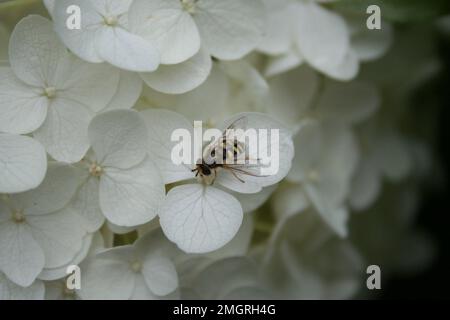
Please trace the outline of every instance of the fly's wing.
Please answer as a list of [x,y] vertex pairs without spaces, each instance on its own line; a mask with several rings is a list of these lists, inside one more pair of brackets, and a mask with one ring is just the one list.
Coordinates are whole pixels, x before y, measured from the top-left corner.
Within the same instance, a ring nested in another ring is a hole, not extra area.
[[210,143],[204,148],[203,159],[206,163],[210,164],[214,163],[218,164],[222,164],[226,163],[228,159],[234,161],[238,158],[243,158],[245,155],[245,136],[241,133],[247,131],[247,118],[244,116],[237,119],[226,128],[222,133],[221,137]]

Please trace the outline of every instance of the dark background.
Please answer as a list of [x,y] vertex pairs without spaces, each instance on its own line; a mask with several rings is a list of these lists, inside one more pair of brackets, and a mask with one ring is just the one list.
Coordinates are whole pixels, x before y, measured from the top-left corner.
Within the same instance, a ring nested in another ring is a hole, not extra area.
[[[437,187],[429,187],[424,189],[424,197],[420,207],[416,223],[418,227],[427,231],[434,238],[437,249],[437,253],[431,266],[422,273],[408,277],[396,275],[387,280],[379,295],[380,299],[417,298],[450,298],[450,187],[448,176],[450,172],[450,156],[449,152],[450,132],[450,39],[442,35],[439,40],[439,53],[444,64],[442,72],[428,84],[432,89],[427,91],[429,99],[437,99],[439,107],[435,111],[438,125],[436,139],[435,155],[443,170],[442,183]],[[427,108],[426,102],[418,108]]]

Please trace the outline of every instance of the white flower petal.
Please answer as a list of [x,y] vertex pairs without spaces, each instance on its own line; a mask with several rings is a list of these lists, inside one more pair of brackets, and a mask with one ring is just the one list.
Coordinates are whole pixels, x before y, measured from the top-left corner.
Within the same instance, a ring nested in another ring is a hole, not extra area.
[[155,44],[161,54],[161,64],[177,64],[185,61],[194,56],[200,49],[200,36],[196,25],[190,14],[182,8],[182,3],[178,0],[136,0],[130,8],[129,15],[130,29],[147,40]]
[[373,163],[375,159],[363,158],[360,162],[359,167],[355,173],[352,183],[351,189],[349,197],[349,202],[353,210],[360,211],[366,209],[374,202],[380,193],[381,189],[381,179],[377,164]]
[[316,121],[307,120],[302,122],[299,130],[293,138],[296,152],[295,159],[292,164],[292,167],[287,177],[291,182],[299,182],[306,181],[309,169],[315,170],[314,166],[320,157],[323,146],[322,132],[320,124]]
[[36,15],[31,15],[21,20],[16,26],[10,38],[9,54],[11,66],[17,76],[27,84],[41,87],[53,84],[54,78],[58,73],[59,64],[65,60],[68,56],[67,50],[60,42],[56,34],[53,30],[51,22],[47,19]]
[[79,215],[86,221],[86,227],[89,232],[93,232],[98,230],[104,223],[105,219],[100,208],[99,199],[99,180],[94,177],[87,177],[85,183],[82,183],[70,204],[68,205]]
[[302,64],[304,61],[300,54],[295,50],[290,50],[288,53],[274,57],[270,57],[265,67],[264,72],[265,76],[270,77],[276,76],[294,69]]
[[411,171],[413,167],[413,160],[411,152],[405,140],[396,132],[392,130],[385,129],[386,132],[382,133],[378,143],[374,146],[377,150],[375,154],[377,163],[386,177],[392,181],[399,181],[407,176]]
[[155,72],[147,73],[141,73],[141,76],[147,85],[156,90],[168,94],[180,94],[185,93],[194,89],[203,83],[209,75],[212,67],[212,61],[210,56],[203,48],[198,53],[188,60],[179,64],[169,65],[161,65]]
[[44,145],[48,153],[55,159],[62,162],[72,163],[77,162],[85,155],[89,147],[87,131],[88,125],[92,117],[91,112],[82,105],[74,101],[57,98],[53,101],[48,110],[47,118],[42,126],[34,133],[34,137]]
[[266,202],[276,189],[277,185],[267,187],[263,188],[260,192],[251,194],[245,194],[231,191],[231,194],[241,203],[244,214],[255,210],[262,206]]
[[141,112],[149,132],[149,142],[148,151],[152,156],[161,173],[165,184],[194,178],[194,174],[191,172],[191,168],[187,166],[174,164],[171,158],[171,154],[173,147],[179,142],[171,142],[171,136],[174,130],[179,129],[185,129],[189,131],[192,137],[193,131],[193,126],[188,120],[181,115],[171,111],[159,109],[150,109]]
[[[225,74],[225,73],[219,64],[213,64],[211,72],[206,81],[201,85],[195,89],[184,94],[172,96],[174,101],[166,102],[168,103],[162,102],[160,107],[168,108],[182,114],[192,121],[202,120],[215,125],[221,122],[226,117],[231,115],[230,112],[229,103],[231,90],[230,86],[231,82],[229,76]],[[214,109],[210,107],[214,105]]]
[[149,288],[147,284],[143,275],[143,274],[139,273],[137,275],[136,273],[135,284],[132,294],[130,298],[130,300],[158,300],[162,298],[158,296],[153,293]]
[[96,112],[104,109],[116,93],[118,89],[120,73],[117,69],[105,64],[92,64],[84,62],[73,56],[69,60],[65,60],[68,62],[64,65],[65,71],[60,73],[60,78],[57,79],[56,85],[58,89],[57,93],[57,97],[77,102]]
[[177,272],[174,265],[172,261],[166,257],[162,256],[155,255],[155,256],[150,255],[144,262],[142,272],[144,276],[145,281],[151,292],[159,296],[164,296],[169,294],[176,290],[178,286],[178,279]]
[[40,127],[44,121],[47,115],[47,110],[49,103],[47,98],[43,96],[41,92],[36,88],[27,85],[18,79],[10,68],[0,67],[0,132],[4,132],[20,134],[26,134],[34,131]]
[[21,287],[10,281],[3,275],[0,272],[0,300],[44,300],[45,287],[42,281],[37,280],[31,285],[27,287]]
[[[55,4],[53,16],[54,17],[55,29],[63,43],[75,54],[84,60],[93,63],[103,62],[101,58],[97,52],[96,47],[96,33],[100,28],[102,26],[103,18],[99,12],[92,6],[94,1],[88,0],[58,0]],[[81,28],[72,30],[68,28],[66,24],[69,16],[66,12],[67,8],[72,5],[77,5],[80,9],[82,13]]]
[[43,181],[47,168],[47,159],[45,151],[41,145],[36,141],[28,137],[18,136],[6,134],[0,134],[0,193],[14,193],[21,192],[36,188]]
[[153,219],[157,214],[158,208],[164,198],[165,191],[162,179],[155,164],[151,160],[146,159],[139,165],[126,170],[121,170],[113,168],[107,168],[100,181],[100,205],[103,213],[109,221],[120,226],[134,226],[146,223]]
[[83,275],[81,279],[81,290],[78,292],[82,299],[89,300],[96,300],[100,299],[105,300],[128,300],[131,296],[134,288],[137,275],[133,272],[128,263],[122,261],[97,259],[93,258],[82,264]]
[[245,0],[247,1],[233,0],[222,1],[214,0],[203,0],[196,3],[197,8],[193,16],[198,26],[203,43],[207,50],[214,56],[219,59],[226,60],[236,60],[241,58],[247,54],[256,47],[261,40],[265,29],[265,11],[263,3],[259,0]]
[[296,214],[300,213],[309,207],[310,202],[305,194],[304,188],[299,184],[285,184],[280,187],[274,195],[272,202],[272,207],[278,219],[281,220],[292,216]]
[[89,126],[89,139],[96,156],[97,162],[103,166],[127,169],[143,161],[146,155],[146,147],[148,143],[148,135],[146,125],[138,112],[130,110],[113,110],[97,115],[92,121]]
[[290,9],[289,2],[280,0],[275,1],[271,0],[263,0],[268,13],[267,26],[266,32],[263,39],[259,43],[257,49],[261,52],[271,55],[280,55],[289,51],[292,41],[292,23],[296,17]]
[[81,249],[86,231],[80,218],[70,209],[67,208],[52,214],[42,215],[37,216],[31,215],[27,215],[26,219],[31,228],[32,235],[44,252],[45,258],[45,268],[53,268],[62,266],[70,262]]
[[60,164],[52,164],[49,165],[46,176],[42,183],[36,189],[23,193],[18,194],[13,197],[14,202],[23,209],[25,214],[36,215],[48,214],[59,210],[66,206],[74,195],[78,185],[78,179],[76,170],[71,166]]
[[336,206],[327,199],[325,194],[319,189],[315,187],[317,186],[307,184],[305,187],[308,195],[311,201],[314,205],[320,215],[323,219],[338,235],[342,237],[346,237],[348,233],[348,229],[347,224],[349,216],[348,210],[345,208]]
[[349,51],[346,55],[341,63],[335,66],[331,66],[327,68],[318,69],[320,70],[330,77],[337,80],[342,81],[348,81],[356,77],[359,71],[359,67],[360,67],[358,58],[353,51]]
[[242,222],[243,213],[240,203],[232,196],[218,189],[211,187],[207,187],[200,184],[190,184],[176,187],[169,191],[166,200],[163,204],[160,213],[160,220],[161,226],[165,234],[169,239],[177,244],[183,251],[191,253],[203,253],[213,251],[223,246],[231,240],[237,232]]
[[332,121],[339,121],[350,124],[360,123],[370,117],[377,109],[380,105],[380,96],[376,87],[367,83],[355,81],[348,83],[340,83],[328,80],[318,102],[315,112],[320,119]]
[[158,68],[160,61],[160,56],[158,51],[155,46],[141,37],[131,33],[120,27],[109,27],[105,26],[100,28],[96,33],[96,45],[98,54],[102,59],[119,68],[130,71],[141,72],[150,72],[154,71]]
[[24,223],[16,223],[12,221],[8,221],[0,223],[0,257],[0,270],[4,272],[9,279],[18,285],[26,287],[32,284],[44,266],[45,262],[44,254],[42,250],[31,234],[30,227]]
[[59,267],[51,268],[44,268],[40,274],[39,274],[38,278],[42,280],[49,281],[61,279],[67,276],[67,267],[71,265],[77,265],[85,259],[89,252],[93,239],[93,233],[88,234],[84,237],[82,246],[80,250],[74,257],[71,261],[64,265]]
[[319,76],[312,68],[305,66],[300,67],[300,68],[273,78],[269,80],[270,91],[268,113],[284,123],[294,126],[298,125],[310,107],[319,88]]
[[120,78],[118,88],[116,93],[107,106],[103,111],[106,111],[120,109],[131,109],[135,104],[138,100],[142,92],[143,86],[143,82],[139,75],[135,73],[124,71],[120,72]]
[[[204,299],[222,299],[229,293],[239,288],[251,286],[258,286],[257,266],[250,261],[249,259],[241,257],[232,257],[216,261],[208,266],[201,272],[199,277],[195,281],[193,287],[200,295]],[[222,285],[218,285],[219,282]]]
[[353,35],[351,39],[351,46],[360,61],[372,61],[381,58],[389,49],[393,42],[393,28],[388,22],[384,21],[382,23],[382,28],[379,30],[370,30],[365,27],[363,18],[353,22],[358,24],[354,26],[358,29]]
[[343,18],[313,2],[298,2],[295,8],[297,16],[295,29],[297,45],[300,52],[309,63],[316,68],[324,72],[330,68],[334,68],[338,65],[341,64],[349,50],[350,46],[350,32]]

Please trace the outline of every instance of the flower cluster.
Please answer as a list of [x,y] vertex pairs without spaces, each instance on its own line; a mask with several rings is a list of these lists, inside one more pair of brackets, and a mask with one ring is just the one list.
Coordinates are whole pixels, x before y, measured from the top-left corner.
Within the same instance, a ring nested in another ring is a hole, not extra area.
[[[397,270],[403,264],[426,265],[432,248],[427,236],[411,227],[419,185],[433,165],[427,144],[400,131],[399,126],[406,113],[401,107],[413,87],[430,75],[421,68],[401,70],[394,80],[406,84],[398,91],[377,76],[402,54],[402,48],[392,47],[393,27],[384,21],[382,30],[368,31],[361,17],[350,16],[330,6],[329,0],[44,0],[50,19],[31,13],[13,26],[0,24],[0,299],[181,299],[351,298],[364,283],[366,260],[376,256],[387,270]],[[207,183],[194,167],[172,162],[173,131],[182,128],[192,133],[196,119],[221,130],[245,116],[249,128],[279,130],[279,172],[270,176],[236,176],[235,171],[218,170],[213,183]],[[81,289],[69,289],[66,284],[67,266],[78,265],[81,271]],[[67,28],[67,8],[73,4],[80,8],[81,28]],[[387,256],[399,255],[406,249],[423,253],[412,262],[385,260]],[[380,246],[374,254],[374,241]]]

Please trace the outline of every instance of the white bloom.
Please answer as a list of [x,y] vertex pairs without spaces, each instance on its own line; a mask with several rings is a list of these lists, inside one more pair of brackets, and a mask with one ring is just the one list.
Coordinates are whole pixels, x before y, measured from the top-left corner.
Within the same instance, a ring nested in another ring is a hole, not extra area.
[[149,40],[155,41],[161,53],[161,61],[165,64],[177,64],[183,62],[192,57],[203,47],[211,55],[222,60],[233,60],[240,59],[254,49],[263,36],[265,20],[263,4],[260,0],[230,0],[226,1],[214,0],[135,0],[130,9],[130,22],[131,28]]
[[146,84],[157,91],[169,94],[180,94],[185,93],[199,86],[206,80],[210,73],[212,65],[211,59],[208,53],[204,50],[200,50],[195,56],[184,62],[173,65],[162,65],[154,72],[141,73],[140,75]]
[[[60,0],[55,3],[53,14],[55,21],[55,28],[64,44],[73,52],[84,60],[94,63],[107,62],[119,68],[131,71],[144,72],[150,72],[157,69],[160,61],[159,52],[152,43],[129,31],[128,11],[133,0]],[[69,16],[66,12],[67,8],[72,5],[76,5],[80,7],[81,11],[81,29],[69,29],[66,24]]]
[[171,258],[172,247],[165,239],[161,232],[155,231],[141,238],[133,245],[123,246],[105,250],[84,262],[81,266],[84,273],[79,294],[82,299],[130,299],[145,300],[164,299],[177,294],[176,290],[178,286],[178,276]]
[[30,16],[25,18],[17,25],[12,34],[9,48],[11,68],[0,68],[0,131],[22,134],[34,132],[34,137],[43,144],[50,155],[58,161],[75,162],[80,160],[89,147],[87,136],[87,127],[94,111],[99,111],[106,106],[115,93],[119,79],[119,73],[105,65],[93,65],[87,64],[73,57],[59,41],[49,21],[39,16]]
[[187,92],[197,87],[205,81],[211,70],[211,56],[223,60],[235,60],[241,58],[253,50],[261,39],[264,31],[265,18],[263,6],[260,0],[229,0],[225,2],[218,0],[137,0],[130,6],[129,17],[130,29],[150,41],[155,42],[161,54],[162,66],[156,72],[142,74],[143,79],[150,87],[161,92],[172,94],[179,94]]
[[244,257],[232,257],[215,261],[207,266],[188,284],[183,288],[183,299],[231,300],[250,300],[269,299],[274,297],[265,290],[261,280],[258,276],[258,266],[249,259]]
[[281,73],[294,68],[305,62],[317,70],[332,78],[340,80],[350,80],[357,75],[359,68],[359,62],[376,59],[385,53],[391,42],[391,30],[389,25],[383,25],[383,31],[367,32],[363,19],[359,19],[357,28],[354,19],[349,23],[340,15],[323,7],[320,0],[265,0],[266,8],[269,14],[268,32],[258,48],[262,52],[273,57],[267,66],[265,73],[269,76]]
[[361,278],[363,262],[360,256],[348,241],[337,238],[323,222],[313,212],[309,210],[301,214],[281,220],[265,254],[262,264],[262,274],[272,292],[282,299],[347,299],[353,296],[361,285]]
[[[45,300],[76,300],[80,299],[78,290],[70,289],[67,286],[67,273],[66,273],[68,265],[73,265],[79,265],[84,260],[94,256],[99,252],[105,250],[104,240],[99,231],[94,234],[87,234],[83,242],[83,245],[81,250],[69,264],[59,268],[53,269],[44,269],[38,278],[45,280]],[[81,272],[81,276],[83,276],[83,272],[80,268]]]
[[147,153],[148,134],[145,124],[137,112],[128,110],[114,110],[100,114],[93,119],[89,127],[89,137],[92,149],[79,165],[83,181],[71,206],[88,221],[92,231],[96,230],[103,224],[104,216],[111,222],[120,226],[135,226],[148,222],[157,215],[157,209],[164,197],[164,185],[156,167]]
[[353,178],[349,201],[352,209],[359,211],[366,209],[373,204],[380,194],[382,187],[383,177],[394,183],[397,183],[408,176],[413,170],[413,154],[408,145],[408,141],[395,130],[391,128],[384,127],[377,124],[376,119],[360,129],[361,160]]
[[167,95],[149,90],[144,91],[144,96],[149,105],[153,107],[169,109],[182,114],[190,120],[202,120],[212,127],[216,126],[234,114],[251,110],[261,112],[265,111],[265,101],[269,91],[269,87],[266,81],[257,70],[244,60],[226,61],[215,63],[207,80],[198,87],[191,91],[184,94],[176,95]]
[[[351,131],[344,126],[327,123],[322,125],[315,122],[307,122],[301,128],[298,134],[294,139],[295,146],[297,153],[288,177],[289,181],[300,183],[309,200],[324,220],[341,236],[347,236],[347,225],[348,213],[344,205],[350,190],[351,179],[358,163],[359,151],[354,136]],[[296,197],[292,201],[297,201]]]
[[[170,190],[160,210],[160,222],[166,236],[186,252],[201,253],[212,251],[221,247],[233,238],[241,225],[243,212],[242,207],[238,200],[228,193],[216,187],[202,183],[191,184],[174,187]],[[239,181],[231,172],[224,170],[218,170],[215,182],[230,190],[242,193],[255,193],[260,192],[262,188],[275,184],[285,177],[290,168],[294,151],[290,132],[284,128],[282,124],[266,115],[257,113],[243,113],[230,118],[220,127],[224,129],[236,120],[245,117],[248,123],[246,128],[261,129],[279,129],[280,136],[279,145],[280,160],[279,169],[276,174],[262,177],[244,176],[244,182]],[[196,166],[176,165],[171,161],[171,152],[176,143],[171,141],[172,132],[176,129],[185,129],[193,133],[193,126],[189,121],[179,114],[165,110],[146,110],[141,113],[145,117],[150,135],[150,149],[152,153],[158,154],[157,164],[162,173],[165,183],[170,183],[195,179],[195,174],[192,170]],[[253,166],[252,170],[258,169]]]
[[37,189],[19,194],[7,196],[0,204],[0,270],[4,272],[9,279],[21,286],[30,286],[44,268],[56,268],[64,265],[71,261],[80,250],[82,246],[82,240],[86,233],[82,220],[71,210],[66,206],[75,193],[78,181],[75,170],[69,166],[57,165],[51,165],[43,182]]
[[28,137],[16,135],[4,134],[0,133],[0,193],[14,193],[23,192],[35,188],[43,181],[47,168],[47,158],[44,148],[36,141]]
[[141,78],[136,73],[124,71],[120,71],[120,77],[119,82],[116,94],[112,98],[109,103],[101,112],[112,110],[121,109],[130,109],[135,106],[136,103],[140,97],[143,89],[143,82]]
[[40,300],[44,299],[45,286],[42,281],[38,280],[31,285],[27,287],[22,287],[12,282],[0,272],[0,300]]

